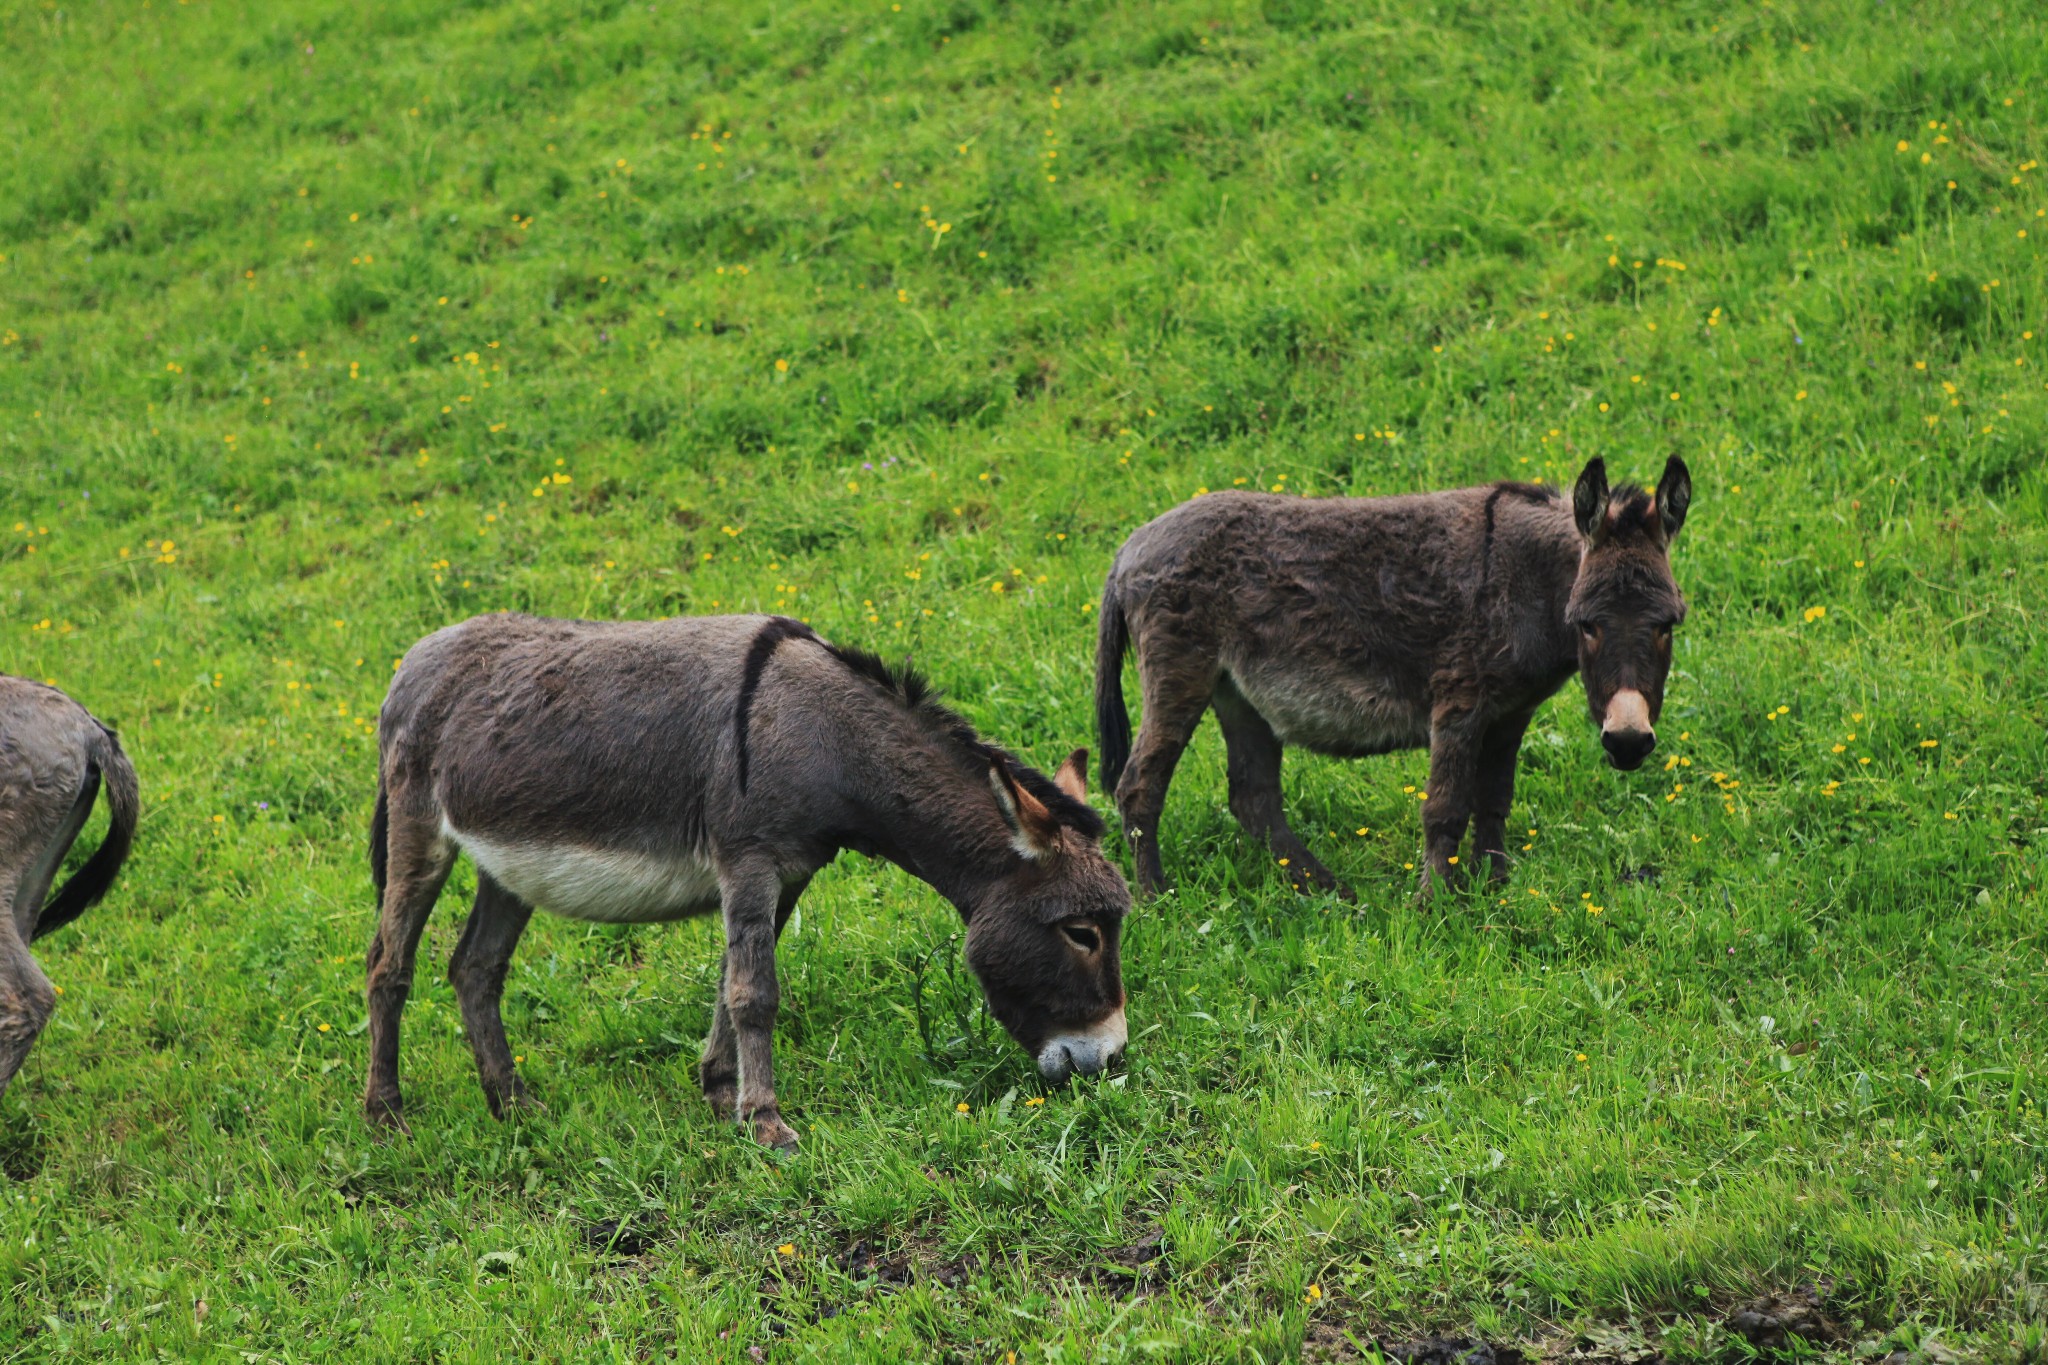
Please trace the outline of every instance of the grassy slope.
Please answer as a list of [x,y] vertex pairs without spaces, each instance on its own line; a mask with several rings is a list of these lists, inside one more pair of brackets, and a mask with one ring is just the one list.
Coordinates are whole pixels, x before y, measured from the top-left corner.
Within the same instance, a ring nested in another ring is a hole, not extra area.
[[[1826,1276],[1851,1317],[2007,1350],[2043,1322],[2043,1033],[2044,413],[2043,14],[2026,4],[1323,4],[434,4],[18,3],[0,6],[0,668],[54,679],[120,725],[146,785],[139,852],[115,897],[40,953],[65,997],[0,1115],[0,1337],[10,1358],[143,1354],[727,1359],[1277,1359],[1330,1334],[1633,1322],[1680,1355],[1723,1352],[1714,1309],[1761,1287]],[[433,626],[496,607],[601,616],[783,608],[842,638],[917,655],[985,729],[1048,763],[1085,735],[1095,587],[1127,529],[1198,490],[1245,482],[1320,495],[1571,474],[1589,453],[1646,476],[1673,450],[1692,461],[1698,494],[1677,567],[1692,599],[1665,725],[1674,771],[1606,772],[1571,688],[1540,716],[1524,755],[1529,850],[1507,893],[1421,916],[1408,904],[1423,756],[1289,765],[1291,804],[1363,905],[1300,900],[1227,818],[1213,730],[1184,763],[1164,835],[1183,890],[1129,927],[1130,1074],[1031,1104],[1027,1062],[964,1008],[946,906],[900,872],[850,858],[818,880],[783,954],[782,1092],[806,1151],[781,1164],[710,1121],[691,1082],[718,952],[711,924],[629,932],[540,923],[515,964],[507,1018],[546,1113],[508,1128],[485,1116],[442,971],[467,873],[434,926],[405,1041],[416,1141],[374,1143],[357,1118],[372,718],[393,657]],[[1101,1267],[1157,1223],[1172,1277],[1135,1300]],[[859,1240],[927,1271],[894,1291],[839,1263]],[[627,1262],[592,1250],[590,1228],[623,1219],[648,1246]]]

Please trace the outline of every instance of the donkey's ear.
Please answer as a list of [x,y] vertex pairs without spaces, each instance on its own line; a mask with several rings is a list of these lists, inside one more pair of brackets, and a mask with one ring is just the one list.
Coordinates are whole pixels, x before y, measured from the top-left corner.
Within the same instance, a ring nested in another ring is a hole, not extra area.
[[1056,786],[1075,801],[1085,803],[1087,795],[1086,770],[1089,753],[1085,746],[1074,750],[1055,773],[1053,779]]
[[1012,845],[1022,857],[1035,861],[1048,857],[1057,848],[1058,821],[1047,806],[1019,783],[1001,763],[991,765],[989,776],[990,785],[1005,820],[1010,828]]
[[1592,542],[1603,528],[1609,497],[1609,487],[1603,458],[1595,457],[1588,461],[1578,479],[1573,492],[1573,511],[1576,524],[1583,537]]
[[1665,538],[1669,542],[1675,538],[1685,521],[1692,491],[1689,469],[1682,459],[1673,454],[1669,459],[1657,486],[1655,500]]

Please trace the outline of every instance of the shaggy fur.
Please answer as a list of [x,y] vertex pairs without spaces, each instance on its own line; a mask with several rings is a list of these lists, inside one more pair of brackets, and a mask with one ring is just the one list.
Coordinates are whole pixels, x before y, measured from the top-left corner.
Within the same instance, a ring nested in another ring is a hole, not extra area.
[[1096,846],[1104,826],[1083,800],[1083,750],[1050,779],[979,736],[911,670],[827,641],[788,617],[726,617],[607,623],[502,615],[475,618],[422,640],[404,659],[380,716],[381,780],[370,851],[383,909],[368,959],[371,1060],[365,1107],[375,1120],[401,1122],[397,1031],[420,931],[458,849],[479,865],[478,902],[450,965],[484,1088],[495,1113],[523,1099],[497,1008],[510,955],[534,908],[605,922],[658,921],[721,910],[728,935],[724,975],[699,1078],[714,1107],[740,1115],[764,1143],[794,1143],[774,1099],[770,1042],[777,997],[774,940],[812,875],[846,847],[895,861],[952,900],[967,921],[967,954],[996,1016],[1054,1079],[1104,1066],[1123,1035],[1118,939],[1130,892]]
[[[1505,830],[1520,739],[1534,709],[1579,671],[1611,762],[1632,769],[1648,754],[1670,660],[1671,631],[1686,611],[1667,559],[1691,499],[1688,471],[1672,457],[1654,495],[1630,486],[1610,490],[1601,460],[1588,463],[1568,504],[1547,488],[1510,482],[1425,495],[1322,500],[1227,491],[1183,504],[1133,533],[1117,555],[1103,594],[1095,669],[1102,782],[1116,794],[1144,893],[1164,888],[1157,829],[1174,766],[1205,711],[1214,710],[1226,740],[1231,810],[1284,860],[1297,884],[1343,889],[1291,830],[1280,805],[1280,762],[1288,743],[1343,757],[1429,746],[1423,885],[1463,879],[1458,850],[1469,823],[1495,877],[1507,874]],[[1133,746],[1122,688],[1122,658],[1134,647],[1142,694],[1143,724]]]

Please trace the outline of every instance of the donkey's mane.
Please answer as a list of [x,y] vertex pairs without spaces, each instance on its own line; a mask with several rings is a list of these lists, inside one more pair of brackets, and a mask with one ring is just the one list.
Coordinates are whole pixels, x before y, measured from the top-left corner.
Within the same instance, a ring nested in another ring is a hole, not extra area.
[[821,642],[830,654],[855,673],[881,688],[937,737],[955,748],[970,764],[984,769],[995,765],[1047,807],[1059,823],[1092,839],[1101,839],[1105,829],[1103,818],[1091,807],[1065,793],[1050,778],[1000,746],[982,738],[966,719],[942,703],[940,692],[906,660],[892,665],[873,652],[856,647]]
[[1651,491],[1638,484],[1625,483],[1614,486],[1609,492],[1609,513],[1619,512],[1625,516],[1640,517],[1654,507],[1654,496]]
[[1492,576],[1492,562],[1497,520],[1497,505],[1503,497],[1511,497],[1525,503],[1548,506],[1560,499],[1555,490],[1544,486],[1511,480],[1502,480],[1494,483],[1483,504],[1484,528],[1482,548],[1482,581],[1490,581]]
[[1610,491],[1605,518],[1606,530],[1602,533],[1623,543],[1642,534],[1651,533],[1658,524],[1654,494],[1639,484],[1626,483],[1614,486]]

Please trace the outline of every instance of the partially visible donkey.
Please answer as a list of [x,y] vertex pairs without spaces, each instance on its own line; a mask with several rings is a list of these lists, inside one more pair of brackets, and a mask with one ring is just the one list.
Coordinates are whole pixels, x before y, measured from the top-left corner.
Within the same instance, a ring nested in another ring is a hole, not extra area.
[[[1603,460],[1588,462],[1568,504],[1548,488],[1510,482],[1423,495],[1324,500],[1225,491],[1181,505],[1134,532],[1118,553],[1103,591],[1095,680],[1103,780],[1122,810],[1142,893],[1164,889],[1157,832],[1172,770],[1205,710],[1214,708],[1226,743],[1230,807],[1240,822],[1286,860],[1296,883],[1344,889],[1289,828],[1281,804],[1281,748],[1290,743],[1335,756],[1360,756],[1428,745],[1431,766],[1422,813],[1427,849],[1420,887],[1463,880],[1458,853],[1468,822],[1475,822],[1474,852],[1499,880],[1507,876],[1506,830],[1519,746],[1533,711],[1578,671],[1610,763],[1632,771],[1649,755],[1684,599],[1669,569],[1669,550],[1685,519],[1692,491],[1686,464],[1672,456],[1653,495],[1632,485],[1609,489]],[[1122,689],[1122,656],[1134,643],[1142,692],[1143,721],[1133,751]]]
[[787,617],[731,616],[617,624],[482,615],[424,638],[404,658],[382,710],[380,786],[371,843],[382,914],[366,963],[371,1052],[365,1110],[373,1121],[402,1125],[398,1029],[422,929],[459,849],[477,864],[478,896],[448,969],[493,1114],[524,1100],[498,1009],[510,956],[535,906],[584,921],[659,922],[721,909],[727,938],[720,990],[700,1066],[700,1087],[716,1111],[748,1122],[760,1143],[793,1147],[773,1086],[771,1038],[778,1003],[775,940],[811,877],[846,847],[889,859],[938,889],[966,919],[966,956],[996,1017],[1054,1082],[1104,1069],[1126,1044],[1119,950],[1130,890],[1098,848],[1103,822],[1084,802],[1086,750],[1077,750],[1050,780],[988,742],[933,698],[918,675],[826,641]]
[[[28,944],[77,917],[105,895],[128,854],[140,809],[137,776],[111,731],[60,690],[26,679],[0,674],[0,908],[6,912],[0,926],[0,1096],[4,1093],[54,1010],[56,991],[29,952]],[[90,814],[104,779],[111,821],[103,843],[51,899],[46,900],[53,878]]]

